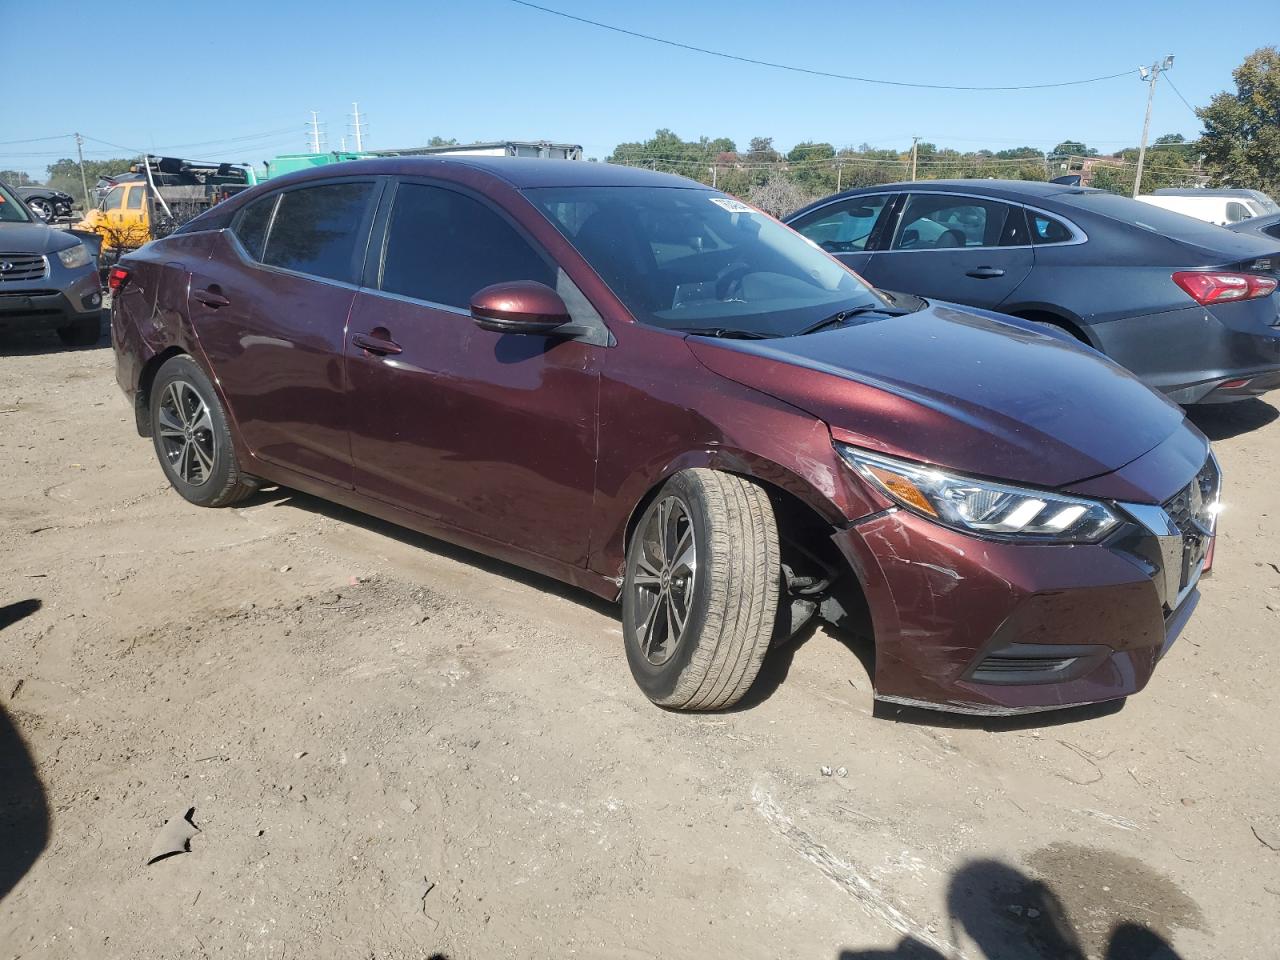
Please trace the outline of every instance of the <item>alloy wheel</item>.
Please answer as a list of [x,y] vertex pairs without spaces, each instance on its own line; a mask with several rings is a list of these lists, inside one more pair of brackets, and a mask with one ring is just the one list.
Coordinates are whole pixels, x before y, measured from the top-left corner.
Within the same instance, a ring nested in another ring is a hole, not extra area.
[[208,405],[193,386],[185,380],[174,380],[167,385],[161,398],[158,414],[159,423],[158,428],[163,452],[172,470],[185,482],[198,487],[207,482],[212,474],[216,451],[216,441]]
[[632,577],[634,630],[642,653],[651,664],[660,665],[669,660],[675,652],[687,626],[694,595],[697,572],[697,552],[692,519],[686,506],[678,497],[670,496],[660,501],[641,531],[635,570]]

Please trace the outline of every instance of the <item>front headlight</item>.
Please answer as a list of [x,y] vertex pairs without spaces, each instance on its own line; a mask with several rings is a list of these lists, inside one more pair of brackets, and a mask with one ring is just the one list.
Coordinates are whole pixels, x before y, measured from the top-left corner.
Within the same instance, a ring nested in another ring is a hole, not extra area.
[[1103,538],[1121,522],[1106,503],[1049,491],[1029,489],[948,473],[936,468],[871,453],[838,442],[835,446],[841,457],[874,487],[900,506],[934,521],[962,531],[996,538],[1045,543],[1093,543]]
[[63,266],[72,269],[87,266],[91,262],[92,257],[87,247],[82,243],[77,243],[76,245],[59,251],[57,255]]

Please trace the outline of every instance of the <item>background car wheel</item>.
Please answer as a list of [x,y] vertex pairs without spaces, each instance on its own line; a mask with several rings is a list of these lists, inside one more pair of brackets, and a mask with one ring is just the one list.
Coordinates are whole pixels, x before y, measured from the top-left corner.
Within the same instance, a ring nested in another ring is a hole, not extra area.
[[54,210],[52,205],[47,200],[40,198],[34,198],[26,201],[29,208],[45,220],[51,222],[54,218]]
[[56,328],[63,345],[83,347],[97,344],[101,335],[101,322],[99,314],[95,314],[90,318],[77,320],[70,324]]
[[672,476],[641,516],[628,549],[622,607],[624,642],[633,677],[647,696],[657,704],[678,709],[713,710],[732,706],[747,692],[756,676],[773,637],[779,601],[780,561],[777,526],[770,500],[758,485],[733,475],[707,469],[692,469]]
[[166,361],[156,376],[149,395],[153,441],[159,461],[171,484],[185,499],[200,506],[215,507],[230,505],[243,499],[256,488],[240,473],[226,414],[209,379],[195,362],[185,355]]

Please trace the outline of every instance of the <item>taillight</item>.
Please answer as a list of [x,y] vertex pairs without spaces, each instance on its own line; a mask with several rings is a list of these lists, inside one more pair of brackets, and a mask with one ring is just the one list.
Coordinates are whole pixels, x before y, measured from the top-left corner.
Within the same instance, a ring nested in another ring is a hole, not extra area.
[[1265,297],[1277,289],[1277,280],[1271,277],[1248,273],[1222,272],[1180,271],[1172,275],[1173,281],[1199,304],[1207,305]]
[[117,292],[127,284],[130,276],[130,271],[122,267],[116,266],[111,268],[108,274],[108,288],[113,293]]

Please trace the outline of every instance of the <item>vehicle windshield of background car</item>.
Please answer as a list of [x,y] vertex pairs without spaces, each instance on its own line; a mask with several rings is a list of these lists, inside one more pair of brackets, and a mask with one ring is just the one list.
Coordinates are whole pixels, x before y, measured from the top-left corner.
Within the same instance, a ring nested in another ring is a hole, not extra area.
[[696,331],[729,329],[772,337],[793,335],[842,311],[865,307],[889,309],[882,298],[850,271],[796,233],[745,204],[715,191],[673,187],[573,187],[528,189],[525,193],[584,257],[638,321],[665,328]]
[[6,187],[0,185],[0,222],[7,222],[26,223],[32,220],[26,209]]

